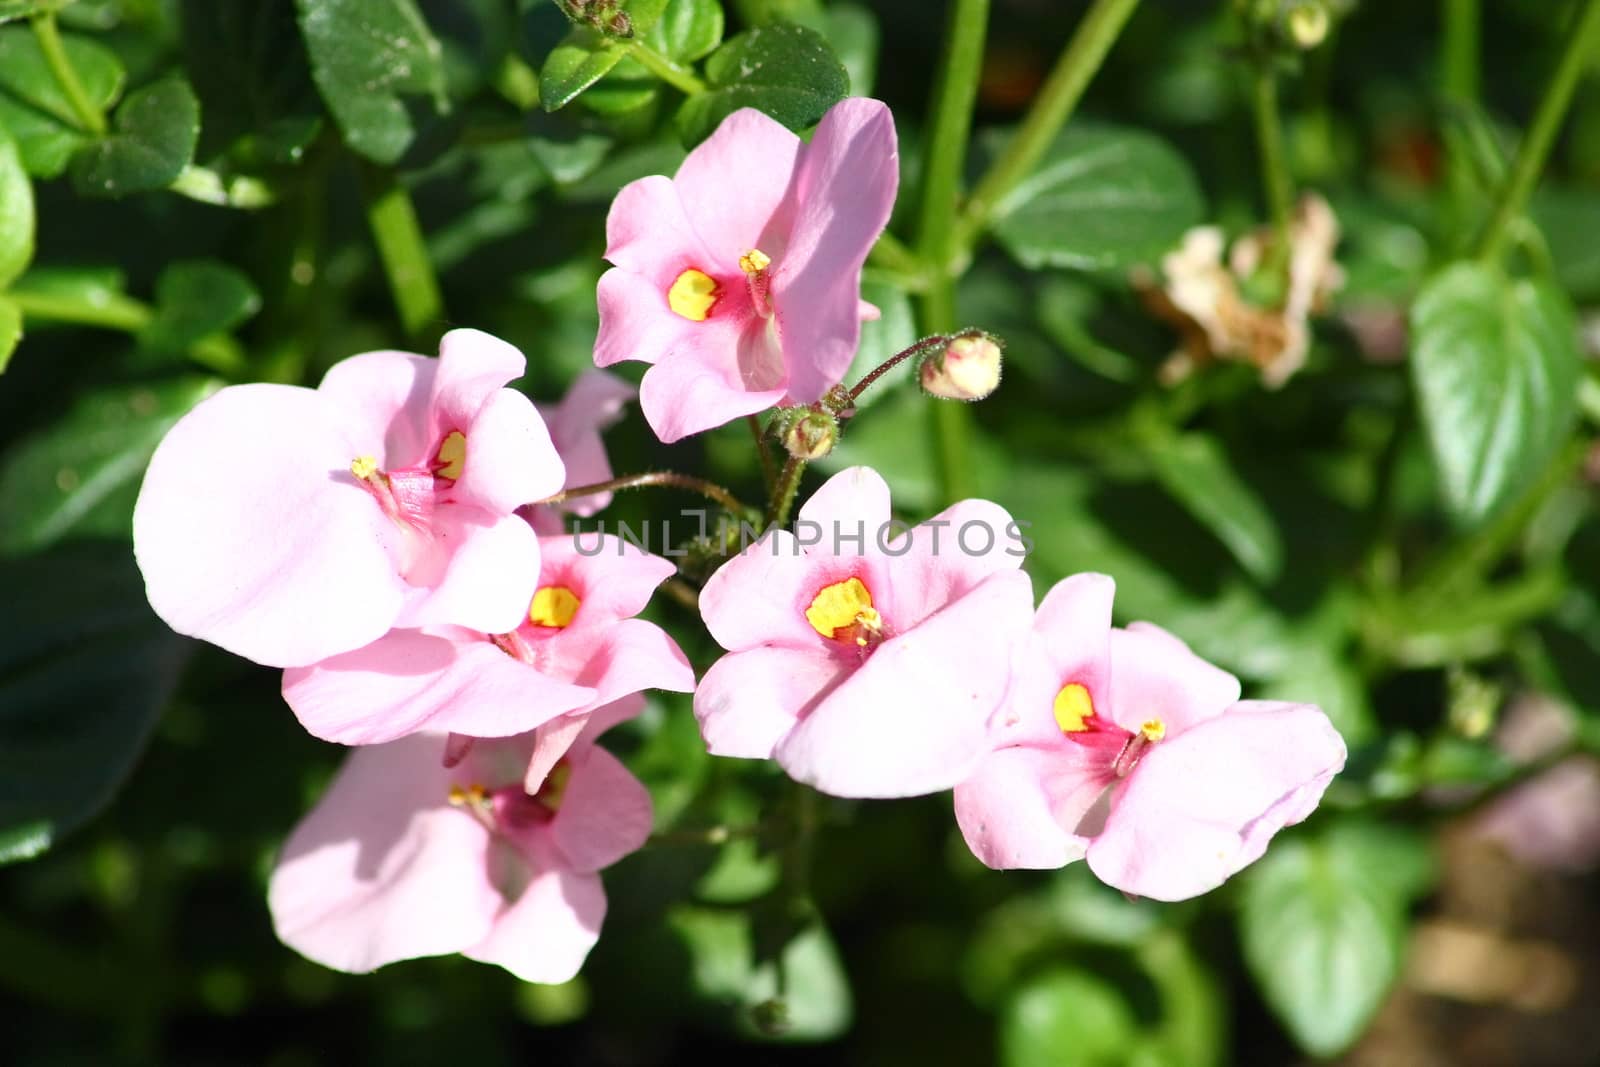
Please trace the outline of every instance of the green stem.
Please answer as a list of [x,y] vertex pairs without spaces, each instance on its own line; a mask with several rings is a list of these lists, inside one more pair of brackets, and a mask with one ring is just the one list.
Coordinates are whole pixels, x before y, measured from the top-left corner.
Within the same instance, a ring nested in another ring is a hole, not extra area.
[[766,516],[766,529],[781,528],[787,524],[791,510],[806,462],[792,455],[786,462],[777,480]]
[[692,96],[705,92],[708,86],[690,70],[642,43],[635,42],[629,47],[632,57],[654,75],[685,94]]
[[107,126],[103,113],[90,98],[80,82],[67,54],[57,27],[54,11],[47,11],[32,17],[31,24],[36,40],[56,81],[61,89],[83,129],[98,137],[106,134]]
[[535,504],[557,504],[574,498],[632,488],[655,487],[677,488],[697,493],[721,505],[736,516],[742,517],[748,512],[746,506],[725,488],[706,480],[676,472],[664,471],[627,475],[602,482],[568,488]]
[[777,473],[768,441],[759,419],[755,414],[746,416],[746,424],[757,447],[763,479],[763,487],[769,495],[772,491]]
[[1263,56],[1258,62],[1255,73],[1252,100],[1263,185],[1275,236],[1274,247],[1267,261],[1274,277],[1287,264],[1290,242],[1290,228],[1294,193],[1282,142],[1282,128],[1278,99],[1277,76],[1269,57]]
[[[918,226],[918,254],[931,272],[928,287],[922,295],[922,331],[929,334],[945,332],[955,327],[954,275],[958,270],[955,226],[961,180],[982,64],[990,0],[952,0],[944,53],[933,99]],[[938,404],[929,408],[941,493],[950,501],[969,495],[973,479],[969,460],[971,431],[970,417],[964,406]]]
[[361,167],[362,187],[367,217],[405,334],[413,338],[420,337],[425,327],[444,318],[443,301],[410,194],[390,171],[362,162]]
[[1095,0],[1055,65],[1015,135],[975,187],[961,222],[961,247],[970,247],[1001,199],[1036,166],[1074,110],[1087,85],[1102,64],[1107,53],[1137,5],[1139,0]]
[[910,248],[885,229],[869,253],[868,264],[898,275],[907,283],[907,287],[917,290],[925,286],[926,265]]
[[[18,289],[6,293],[7,299],[19,308],[25,320],[38,319],[57,323],[92,327],[137,334],[153,321],[155,313],[149,306],[131,297],[116,294],[95,303],[56,294]],[[247,369],[247,362],[237,342],[225,335],[217,334],[196,341],[188,349],[187,356],[195,362],[225,376],[240,377]]]
[[947,345],[951,342],[951,337],[943,334],[937,334],[922,339],[892,356],[869,372],[848,391],[849,400],[853,402],[869,387],[890,370],[906,360],[924,353],[935,348]]
[[1600,37],[1600,0],[1584,0],[1581,12],[1568,37],[1567,46],[1550,80],[1509,174],[1497,199],[1495,210],[1476,244],[1476,259],[1490,263],[1499,257],[1513,219],[1520,215],[1538,180],[1586,63]]
[[1479,95],[1480,67],[1480,0],[1442,0],[1442,51],[1443,55],[1442,88],[1445,95],[1464,102],[1475,102]]

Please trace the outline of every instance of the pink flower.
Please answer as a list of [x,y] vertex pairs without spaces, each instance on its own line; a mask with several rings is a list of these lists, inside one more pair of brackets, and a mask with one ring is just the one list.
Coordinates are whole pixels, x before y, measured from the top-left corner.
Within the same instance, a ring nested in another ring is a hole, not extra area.
[[515,628],[540,573],[537,536],[513,510],[559,491],[565,474],[541,419],[525,396],[502,386],[522,373],[526,362],[518,350],[484,333],[458,329],[443,337],[438,360],[400,352],[377,352],[351,357],[332,367],[317,389],[257,383],[226,388],[193,409],[168,433],[152,459],[133,515],[134,548],[153,608],[176,631],[205,639],[262,664],[297,667],[362,646],[393,628],[454,623],[494,632]]
[[650,687],[689,693],[694,688],[694,673],[676,644],[656,624],[633,618],[647,603],[655,588],[676,570],[672,564],[613,537],[560,535],[541,538],[542,564],[532,596],[525,595],[518,622],[495,634],[454,625],[393,630],[372,644],[309,666],[285,671],[282,693],[307,730],[320,738],[347,744],[374,744],[422,731],[451,732],[476,737],[504,737],[521,734],[557,716],[584,712]]
[[859,298],[861,267],[889,217],[899,178],[893,117],[881,102],[857,98],[841,101],[824,116],[809,144],[759,111],[743,109],[727,117],[710,138],[690,153],[673,179],[652,175],[623,187],[608,216],[608,259],[616,265],[599,283],[600,329],[594,357],[600,367],[631,359],[653,364],[641,386],[641,406],[655,433],[667,443],[780,403],[813,403],[839,382],[855,356],[863,308]]
[[986,725],[1006,690],[1011,647],[1026,635],[1032,606],[1031,582],[1018,569],[1023,554],[1020,531],[1003,509],[987,501],[966,500],[894,539],[888,487],[876,472],[858,466],[835,475],[801,508],[796,534],[773,530],[717,571],[702,590],[700,608],[711,635],[729,652],[710,668],[695,694],[694,708],[710,752],[717,755],[775,759],[792,777],[835,795],[869,797],[910,796],[948,788],[966,777],[985,753]]
[[[600,432],[616,423],[622,416],[624,406],[635,398],[637,391],[632,385],[610,374],[596,370],[586,370],[579,376],[558,404],[537,406],[548,427],[552,441],[565,466],[566,480],[563,489],[595,484],[611,480],[613,473]],[[535,507],[528,510],[535,529],[542,534],[563,533],[562,511],[581,516],[593,516],[610,502],[612,494],[607,492],[586,495],[561,504]]]
[[1345,745],[1324,714],[1311,705],[1239,700],[1238,680],[1193,655],[1181,641],[1154,626],[1137,623],[1125,630],[1111,628],[1112,580],[1104,575],[1079,574],[1056,585],[1039,607],[1029,645],[1022,656],[997,731],[1004,741],[955,792],[956,816],[970,849],[993,868],[1055,868],[1084,857],[1097,878],[1128,893],[1168,901],[1206,892],[1260,856],[1277,830],[1306,818],[1345,759]]
[[522,787],[533,736],[477,742],[467,757],[452,767],[443,766],[444,734],[425,733],[353,751],[323,797],[288,839],[271,877],[267,897],[279,939],[314,961],[338,970],[361,973],[400,960],[455,952],[501,966],[526,981],[557,983],[575,976],[598,936],[607,905],[598,871],[644,845],[652,826],[651,802],[645,789],[614,757],[593,743],[603,729],[637,713],[642,703],[636,698],[603,710],[566,753],[535,795]]

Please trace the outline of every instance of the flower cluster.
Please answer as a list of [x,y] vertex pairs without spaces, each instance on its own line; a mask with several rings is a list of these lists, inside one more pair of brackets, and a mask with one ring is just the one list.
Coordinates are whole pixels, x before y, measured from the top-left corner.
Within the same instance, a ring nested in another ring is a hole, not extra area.
[[932,396],[977,400],[999,385],[1001,343],[980,329],[928,338],[844,390],[863,316],[859,272],[893,205],[897,180],[895,133],[886,107],[850,99],[830,110],[808,143],[754,110],[732,114],[677,172],[628,184],[611,208],[595,362],[647,361],[639,401],[664,442],[775,406],[789,409],[771,424],[791,454],[762,537],[735,555],[727,544],[697,599],[708,632],[727,651],[699,681],[673,639],[638,614],[676,567],[614,537],[572,539],[562,513],[593,514],[615,488],[599,431],[619,417],[634,390],[599,370],[582,375],[562,403],[541,409],[511,387],[525,358],[507,343],[468,329],[446,334],[438,357],[372,352],[339,362],[316,388],[240,384],[221,391],[180,420],[153,456],[134,515],[135,548],[153,607],[172,627],[283,672],[283,698],[310,734],[355,748],[320,802],[288,840],[270,883],[270,906],[282,940],[325,965],[359,972],[408,957],[460,951],[536,982],[571,978],[597,937],[607,902],[597,872],[645,843],[652,829],[649,794],[595,738],[642,709],[645,689],[689,692],[709,752],[776,762],[795,780],[840,797],[904,797],[954,789],[958,825],[974,853],[990,867],[1058,867],[1082,857],[1100,878],[1131,893],[1172,900],[1204,892],[1259,856],[1277,829],[1306,817],[1345,758],[1344,742],[1314,706],[1240,701],[1240,684],[1153,626],[1111,627],[1112,580],[1088,573],[1059,583],[1035,611],[1023,525],[991,501],[965,500],[914,527],[895,520],[885,479],[863,466],[836,473],[802,505],[792,533],[784,521],[803,464],[830,449],[859,392],[900,360],[923,354],[916,377]]

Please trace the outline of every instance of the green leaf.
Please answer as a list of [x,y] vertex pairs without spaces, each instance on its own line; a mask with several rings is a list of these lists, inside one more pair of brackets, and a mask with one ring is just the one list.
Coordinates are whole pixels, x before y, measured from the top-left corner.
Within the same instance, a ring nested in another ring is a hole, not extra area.
[[[670,927],[690,953],[692,986],[703,997],[733,1009],[735,1026],[748,1036],[817,1041],[833,1038],[848,1029],[853,1011],[850,987],[832,938],[819,922],[807,923],[770,958],[761,958],[749,912],[679,907],[669,916]],[[782,1027],[765,1031],[757,1025],[762,1012],[782,1019]],[[770,1011],[774,1000],[782,1003],[779,1012]]]
[[554,111],[564,107],[618,64],[627,55],[627,49],[596,32],[585,28],[576,28],[549,55],[540,73],[540,99],[545,111]]
[[876,80],[878,55],[881,35],[877,18],[870,10],[857,3],[833,3],[825,10],[816,11],[794,20],[816,30],[828,40],[847,72],[852,95],[870,96]]
[[1030,268],[1059,267],[1083,270],[1121,269],[1156,259],[1204,216],[1204,202],[1192,170],[1184,158],[1164,140],[1142,130],[1100,125],[1068,127],[1054,142],[1039,165],[996,204],[993,225],[995,237],[1021,263]]
[[74,0],[0,0],[0,23],[30,17],[36,14],[57,11]]
[[16,443],[0,457],[0,555],[40,550],[69,535],[129,538],[132,509],[142,475],[159,441],[181,416],[222,384],[212,379],[185,379],[152,386],[124,386],[89,393],[77,401],[62,420]]
[[1510,280],[1495,268],[1461,261],[1433,278],[1419,295],[1410,315],[1414,350],[1409,364],[1446,503],[1456,518],[1468,523],[1480,522],[1516,494],[1549,462],[1570,430],[1575,414],[1580,359],[1573,308],[1560,289],[1542,280]]
[[1313,838],[1300,835],[1280,840],[1244,877],[1240,929],[1246,961],[1264,998],[1304,1049],[1317,1056],[1330,1056],[1351,1044],[1360,1034],[1399,972],[1404,949],[1407,906],[1432,883],[1432,865],[1424,840],[1406,831],[1369,823],[1349,823]]
[[1016,990],[1004,1006],[999,1022],[1000,1062],[1007,1067],[1103,1067],[1128,1063],[1127,1051],[1141,1036],[1141,1025],[1130,1004],[1115,985],[1103,977],[1085,969],[1061,966],[1042,973]]
[[680,63],[694,62],[712,53],[722,41],[724,30],[724,12],[718,0],[669,0],[661,16],[642,37],[644,44]]
[[130,94],[116,111],[113,133],[83,149],[73,161],[72,180],[81,195],[117,197],[164,188],[177,178],[193,159],[199,128],[199,106],[193,92],[183,77],[172,75]]
[[1194,433],[1177,436],[1165,435],[1151,444],[1149,454],[1158,481],[1188,512],[1220,540],[1250,575],[1266,583],[1274,580],[1282,570],[1283,546],[1276,524],[1255,490],[1238,476],[1221,444],[1210,436]]
[[22,336],[23,322],[20,309],[14,302],[0,295],[0,374],[4,372]]
[[136,761],[151,728],[168,699],[191,645],[162,625],[145,602],[142,579],[125,544],[88,543],[22,559],[0,561],[0,581],[7,591],[6,622],[0,632],[0,863],[34,856],[103,808]]
[[16,145],[0,125],[0,291],[4,289],[24,271],[32,259],[35,245],[35,212],[33,191]]
[[[0,27],[0,126],[7,129],[17,144],[24,167],[34,178],[56,178],[66,167],[74,151],[92,139],[78,127],[73,108],[56,81],[31,31],[24,26]],[[109,107],[121,93],[125,70],[116,55],[89,39],[63,34],[63,47],[88,98],[102,109]]]
[[401,95],[432,95],[436,107],[443,109],[445,84],[441,47],[412,0],[296,0],[301,29],[310,58],[313,79],[350,148],[379,163],[394,163],[413,140],[414,130]]
[[1543,183],[1535,193],[1529,205],[1529,213],[1546,239],[1559,281],[1575,301],[1589,303],[1600,297],[1600,202],[1589,188],[1580,186]]
[[732,38],[712,54],[706,65],[707,91],[686,99],[676,116],[679,132],[686,144],[695,144],[707,137],[726,116],[743,107],[755,107],[796,132],[818,123],[826,111],[849,92],[848,75],[827,41],[814,31],[797,25],[777,24],[758,28]]
[[206,336],[229,332],[259,311],[261,299],[250,279],[237,269],[216,261],[203,260],[172,264],[165,269],[156,284],[156,312],[151,322],[139,335],[140,345],[169,352],[182,351]]

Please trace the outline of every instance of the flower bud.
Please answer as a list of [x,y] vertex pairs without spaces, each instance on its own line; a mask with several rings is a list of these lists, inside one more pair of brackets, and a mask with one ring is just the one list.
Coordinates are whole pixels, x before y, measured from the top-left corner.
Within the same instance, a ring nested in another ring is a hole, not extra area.
[[831,452],[838,440],[839,428],[837,419],[830,413],[810,408],[792,408],[780,413],[775,426],[776,435],[790,456],[805,461],[820,459]]
[[1295,0],[1284,8],[1283,23],[1286,36],[1297,47],[1303,50],[1313,49],[1324,41],[1330,28],[1331,20],[1327,7],[1319,0]]
[[924,359],[919,370],[919,380],[924,391],[931,396],[968,401],[982,400],[998,387],[1001,375],[1002,343],[999,338],[980,330],[969,330],[956,335],[943,350],[934,352]]

